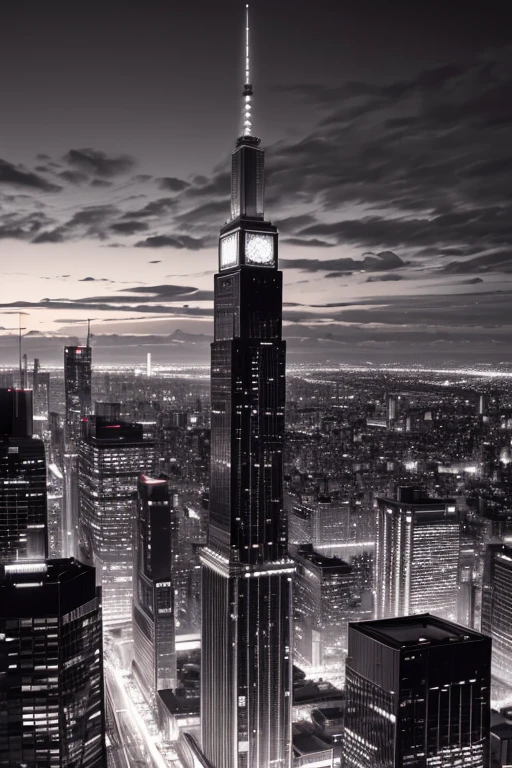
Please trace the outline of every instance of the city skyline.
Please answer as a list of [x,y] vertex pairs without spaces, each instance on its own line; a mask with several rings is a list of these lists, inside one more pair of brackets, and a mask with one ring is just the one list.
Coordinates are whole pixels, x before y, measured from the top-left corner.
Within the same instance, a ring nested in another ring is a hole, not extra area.
[[[373,362],[501,362],[510,354],[510,236],[507,211],[510,46],[508,34],[498,12],[482,18],[466,8],[431,6],[429,17],[398,2],[385,10],[370,2],[349,10],[322,1],[313,17],[306,5],[260,1],[253,8],[255,128],[265,139],[271,169],[266,194],[281,235],[281,264],[285,272],[283,331],[289,343],[290,361]],[[213,12],[204,2],[178,11],[154,1],[145,15],[129,6],[121,18],[107,7],[98,25],[99,5],[77,26],[72,12],[56,5],[42,15],[28,3],[10,11],[13,35],[2,41],[3,72],[9,74],[0,168],[2,277],[0,287],[0,365],[11,365],[16,359],[13,312],[23,308],[27,352],[41,357],[42,365],[60,363],[63,339],[85,339],[86,318],[93,318],[95,359],[134,363],[151,350],[155,366],[172,360],[206,364],[213,314],[211,279],[216,263],[215,227],[227,217],[229,137],[240,120],[233,82],[240,79],[241,48],[237,26],[245,4],[227,0]],[[48,76],[41,91],[28,51]]]
[[[363,2],[351,11],[322,0],[317,7],[227,0],[220,6],[169,7],[157,0],[117,13],[92,1],[82,15],[57,2],[41,15],[23,1],[9,28],[13,88],[6,93],[6,149],[23,154],[31,144],[33,124],[44,147],[33,162],[0,160],[0,243],[19,246],[5,261],[10,272],[0,284],[0,311],[6,319],[0,350],[0,768],[294,768],[375,768],[379,766],[507,768],[512,759],[512,379],[506,282],[511,271],[507,209],[508,48],[496,16],[459,16],[432,2],[427,19],[419,6]],[[33,300],[34,285],[44,279],[69,295]],[[237,94],[237,118],[228,106],[227,86]],[[103,143],[77,143],[83,135],[103,137]],[[31,276],[22,269],[39,253]]]

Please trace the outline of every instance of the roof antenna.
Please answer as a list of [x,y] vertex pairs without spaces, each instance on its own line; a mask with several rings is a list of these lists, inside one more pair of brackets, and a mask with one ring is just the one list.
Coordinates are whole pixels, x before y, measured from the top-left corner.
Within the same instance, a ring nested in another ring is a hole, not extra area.
[[249,4],[246,4],[246,25],[245,48],[245,79],[243,95],[244,96],[243,113],[243,136],[252,136],[252,118],[251,114],[252,106],[252,100],[253,90],[250,81],[250,70],[249,27]]
[[86,348],[90,347],[90,339],[91,335],[90,328],[91,319],[87,319],[87,324],[88,328],[87,335]]

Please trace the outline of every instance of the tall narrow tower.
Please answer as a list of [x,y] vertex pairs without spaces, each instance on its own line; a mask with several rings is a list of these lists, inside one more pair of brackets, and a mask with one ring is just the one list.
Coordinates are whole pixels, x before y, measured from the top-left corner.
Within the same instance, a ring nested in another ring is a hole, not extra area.
[[294,567],[287,554],[287,523],[284,512],[282,487],[285,396],[285,343],[282,339],[282,274],[277,268],[278,229],[264,219],[264,154],[259,141],[252,133],[252,88],[249,75],[249,23],[246,19],[246,73],[243,97],[243,132],[232,155],[231,221],[220,231],[219,270],[215,277],[214,336],[211,353],[211,465],[209,542],[202,552],[202,643],[201,710],[202,746],[205,756],[217,768],[290,768],[292,755],[291,738],[292,674],[291,641],[292,590]]

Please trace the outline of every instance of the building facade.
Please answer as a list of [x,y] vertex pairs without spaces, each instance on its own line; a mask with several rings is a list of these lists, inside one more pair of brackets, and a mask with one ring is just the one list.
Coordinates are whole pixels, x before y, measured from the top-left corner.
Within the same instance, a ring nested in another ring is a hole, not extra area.
[[211,471],[208,545],[202,551],[201,725],[203,752],[215,768],[291,768],[292,651],[291,646],[293,564],[287,556],[287,525],[283,502],[283,456],[285,396],[285,343],[282,339],[282,274],[277,267],[277,229],[264,218],[264,154],[251,128],[252,87],[249,82],[248,65],[244,93],[244,128],[232,157],[231,221],[221,230],[219,249],[219,272],[215,275],[214,336],[211,352]]
[[92,350],[88,342],[86,346],[70,346],[64,348],[64,372],[65,394],[66,426],[66,437],[68,444],[77,446],[80,438],[82,417],[90,413],[92,404]]
[[4,565],[0,570],[0,697],[0,766],[7,768],[26,766],[33,768],[103,768],[105,764],[102,634],[101,625],[101,598],[95,583],[94,569],[70,559]]
[[176,546],[176,516],[171,503],[168,483],[164,480],[151,478],[142,474],[138,481],[137,514],[135,524],[133,594],[133,609],[134,671],[147,698],[154,701],[158,690],[174,688],[176,684],[173,565]]
[[0,563],[8,563],[16,560],[31,559],[44,559],[48,553],[48,526],[45,449],[43,441],[32,436],[32,392],[27,390],[2,389],[0,393]]
[[494,677],[507,684],[512,686],[512,547],[501,544],[492,544],[487,547],[482,594],[481,631],[492,638],[493,647],[492,664],[492,672]]
[[349,654],[346,671],[346,708],[344,734],[344,767],[349,768],[401,768],[406,765],[415,768],[452,768],[457,765],[466,768],[488,768],[489,758],[491,640],[484,635],[428,614],[352,624],[349,628]]
[[396,617],[429,611],[448,620],[456,620],[457,606],[460,540],[460,523],[454,500],[429,499],[424,492],[410,488],[400,488],[397,500],[378,498],[378,507],[376,551],[376,618]]
[[100,417],[89,417],[83,424],[83,432],[79,452],[79,471],[80,499],[79,522],[80,559],[97,567],[97,578],[103,589],[103,619],[104,627],[122,624],[131,624],[133,588],[133,530],[137,505],[137,483],[141,472],[152,473],[154,462],[154,444],[143,437],[142,425],[119,421],[112,422]]
[[344,680],[348,632],[348,622],[358,620],[358,591],[355,574],[351,565],[336,557],[329,557],[314,551],[312,545],[304,545],[293,555],[297,568],[294,596],[294,661],[309,677],[326,679],[336,684],[341,684]]

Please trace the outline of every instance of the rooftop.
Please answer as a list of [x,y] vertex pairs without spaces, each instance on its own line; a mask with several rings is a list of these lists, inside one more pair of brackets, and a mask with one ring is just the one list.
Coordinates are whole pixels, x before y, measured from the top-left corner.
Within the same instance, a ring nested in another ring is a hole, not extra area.
[[85,565],[73,558],[67,558],[63,559],[55,559],[31,561],[22,561],[2,566],[0,566],[0,578],[12,584],[31,584],[36,582],[42,584],[61,583],[72,580],[82,573],[92,571],[91,566]]
[[310,563],[315,566],[337,572],[346,573],[350,573],[352,570],[352,566],[338,557],[334,556],[331,557],[315,551],[310,543],[304,545],[300,545],[296,553],[297,557],[307,560]]
[[425,644],[436,645],[456,642],[473,641],[481,638],[482,634],[429,614],[420,614],[411,616],[363,622],[349,625],[353,630],[360,631],[391,647],[400,648]]

